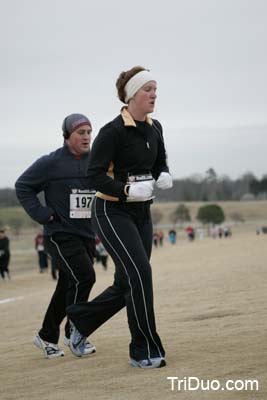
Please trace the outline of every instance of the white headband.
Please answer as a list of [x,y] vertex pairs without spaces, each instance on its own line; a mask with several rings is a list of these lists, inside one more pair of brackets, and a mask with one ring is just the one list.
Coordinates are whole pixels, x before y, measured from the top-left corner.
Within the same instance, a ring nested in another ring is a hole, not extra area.
[[124,89],[126,94],[125,98],[125,102],[128,103],[128,102],[136,93],[140,88],[148,82],[151,81],[155,81],[154,77],[152,75],[149,71],[145,70],[143,70],[134,75],[126,84]]

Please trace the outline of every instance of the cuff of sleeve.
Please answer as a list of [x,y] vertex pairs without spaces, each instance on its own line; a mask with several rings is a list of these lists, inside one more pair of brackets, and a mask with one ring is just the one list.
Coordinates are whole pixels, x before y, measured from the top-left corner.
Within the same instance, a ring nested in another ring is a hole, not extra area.
[[127,185],[123,186],[123,187],[119,196],[118,196],[120,201],[126,201],[126,200],[128,196],[127,191],[127,187],[130,185]]
[[129,194],[130,185],[125,185],[124,188],[124,193],[127,197]]

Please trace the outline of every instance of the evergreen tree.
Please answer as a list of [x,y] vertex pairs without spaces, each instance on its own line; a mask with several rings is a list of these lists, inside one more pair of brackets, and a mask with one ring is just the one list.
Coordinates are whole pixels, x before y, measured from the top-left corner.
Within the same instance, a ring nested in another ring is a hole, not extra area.
[[197,219],[204,224],[212,224],[217,225],[215,224],[220,224],[225,220],[225,216],[222,208],[219,206],[215,204],[209,204],[211,205],[206,205],[199,208],[197,216]]

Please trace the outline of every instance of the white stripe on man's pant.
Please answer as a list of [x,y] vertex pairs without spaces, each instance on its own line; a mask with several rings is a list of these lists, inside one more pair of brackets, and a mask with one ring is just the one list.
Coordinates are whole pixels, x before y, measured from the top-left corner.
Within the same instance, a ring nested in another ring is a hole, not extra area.
[[57,243],[51,237],[50,240],[56,247],[60,256],[66,265],[74,279],[76,283],[76,289],[73,303],[75,304],[77,299],[78,289],[79,281],[76,277],[67,261],[64,257]]

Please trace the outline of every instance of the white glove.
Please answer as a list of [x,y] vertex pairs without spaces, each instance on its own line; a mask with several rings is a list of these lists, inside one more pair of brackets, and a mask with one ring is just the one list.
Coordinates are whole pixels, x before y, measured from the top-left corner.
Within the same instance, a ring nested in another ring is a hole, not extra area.
[[130,184],[128,200],[140,200],[138,201],[146,200],[152,197],[154,182],[154,180],[148,180],[150,181],[135,182]]
[[167,189],[172,188],[173,184],[173,180],[171,175],[169,173],[165,172],[161,172],[156,182],[156,186],[160,189],[164,190]]

